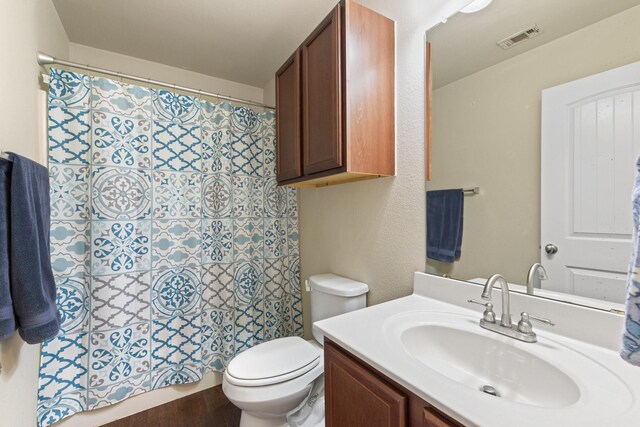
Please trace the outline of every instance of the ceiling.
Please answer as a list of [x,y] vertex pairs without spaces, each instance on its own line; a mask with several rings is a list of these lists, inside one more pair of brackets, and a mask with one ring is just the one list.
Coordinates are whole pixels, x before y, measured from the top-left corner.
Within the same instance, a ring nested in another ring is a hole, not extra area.
[[54,0],[55,6],[69,38],[72,42],[152,61],[261,88],[273,78],[275,72],[330,10],[336,4],[336,0],[111,0]]
[[[445,23],[435,27],[428,32],[427,39],[432,43],[433,85],[437,88],[546,43],[627,9],[640,4],[640,0],[494,0],[487,8],[474,14],[456,14]],[[516,45],[505,51],[495,43],[527,27],[537,23],[545,31],[541,35]]]

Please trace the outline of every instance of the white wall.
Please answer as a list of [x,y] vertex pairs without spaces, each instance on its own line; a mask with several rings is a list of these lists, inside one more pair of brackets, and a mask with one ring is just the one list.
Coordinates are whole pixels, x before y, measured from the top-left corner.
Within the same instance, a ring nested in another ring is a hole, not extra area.
[[214,77],[182,69],[137,58],[74,43],[69,44],[69,57],[71,61],[138,76],[153,79],[164,82],[231,96],[242,99],[263,102],[263,89]]
[[[0,53],[2,57],[2,66],[0,70],[0,143],[0,149],[17,153],[43,163],[46,159],[45,138],[45,97],[40,89],[39,78],[40,69],[36,62],[36,53],[39,48],[62,58],[68,57],[68,40],[51,0],[0,0]],[[17,335],[0,343],[0,362],[2,366],[0,377],[0,425],[10,427],[34,426],[36,418],[36,400],[39,359],[39,346],[26,344]]]
[[550,87],[640,60],[640,5],[632,8],[445,86],[434,91],[433,132],[433,180],[426,185],[428,189],[454,188],[462,186],[481,186],[481,195],[465,197],[465,220],[461,261],[449,266],[429,259],[427,270],[450,274],[454,277],[464,279],[487,277],[498,272],[514,283],[524,283],[529,266],[540,259],[540,138],[541,90]]
[[41,162],[46,159],[42,144],[45,128],[40,126],[45,122],[41,120],[42,94],[39,78],[41,70],[36,61],[36,52],[41,49],[63,58],[68,58],[69,42],[51,0],[0,0],[0,52],[3,56],[0,83],[0,148],[18,153]]
[[263,101],[266,105],[275,106],[276,102],[275,91],[275,77],[267,83],[263,89]]
[[[425,172],[424,147],[425,31],[469,1],[431,0],[409,0],[398,2],[379,0],[360,0],[362,4],[396,21],[396,152],[397,176],[316,189],[303,189],[299,192],[301,269],[303,280],[314,274],[332,272],[365,282],[370,286],[369,304],[375,304],[412,293],[413,272],[425,270],[426,241],[424,176]],[[306,335],[311,335],[308,293],[303,296]],[[265,88],[265,99],[274,88],[272,83]]]

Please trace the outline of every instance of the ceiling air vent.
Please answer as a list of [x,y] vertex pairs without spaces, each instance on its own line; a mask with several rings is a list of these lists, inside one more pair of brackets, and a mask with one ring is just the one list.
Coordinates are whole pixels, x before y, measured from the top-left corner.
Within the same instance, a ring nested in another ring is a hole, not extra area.
[[517,44],[521,43],[527,40],[536,37],[544,31],[536,24],[531,26],[508,37],[496,43],[505,50],[510,48]]

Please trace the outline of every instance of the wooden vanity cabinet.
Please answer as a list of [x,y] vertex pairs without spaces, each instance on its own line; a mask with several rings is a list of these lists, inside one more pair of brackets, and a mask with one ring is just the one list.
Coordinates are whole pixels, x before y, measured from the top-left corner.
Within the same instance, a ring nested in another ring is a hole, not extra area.
[[279,184],[300,187],[314,187],[395,175],[395,33],[393,21],[351,0],[342,0],[329,14],[276,73],[276,103],[277,179]]
[[326,338],[324,345],[325,371],[325,422],[327,427],[458,427],[462,425],[436,409],[430,404],[388,378]]
[[361,364],[329,342],[325,341],[325,403],[326,423],[328,427],[336,426],[401,427],[406,426],[408,399],[406,395],[373,373]]

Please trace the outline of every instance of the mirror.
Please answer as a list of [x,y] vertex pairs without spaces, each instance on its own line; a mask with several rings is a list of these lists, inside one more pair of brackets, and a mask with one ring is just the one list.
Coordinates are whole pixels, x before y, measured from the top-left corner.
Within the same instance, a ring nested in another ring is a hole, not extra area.
[[426,272],[481,283],[497,272],[524,293],[529,269],[535,262],[544,265],[547,278],[541,281],[539,273],[532,274],[533,294],[609,310],[623,310],[628,260],[631,253],[631,191],[636,169],[635,162],[640,150],[640,0],[534,0],[494,0],[487,8],[475,14],[457,14],[427,32],[432,66],[431,131],[431,180],[426,182],[426,191],[479,187],[479,194],[469,191],[464,194],[463,233],[460,259],[450,264],[427,258]]

